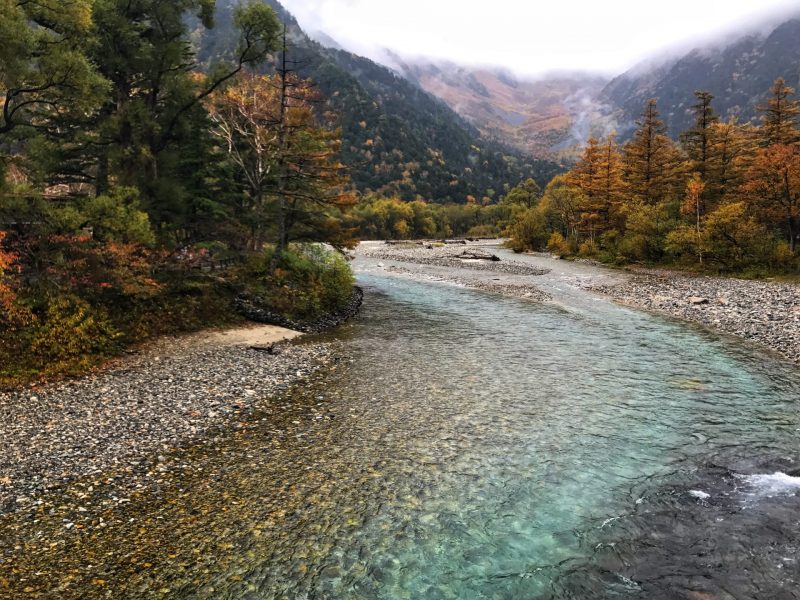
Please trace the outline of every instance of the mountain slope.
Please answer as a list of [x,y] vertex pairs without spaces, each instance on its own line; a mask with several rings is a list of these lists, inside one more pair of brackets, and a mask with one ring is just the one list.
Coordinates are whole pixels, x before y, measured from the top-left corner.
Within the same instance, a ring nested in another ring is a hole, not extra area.
[[647,99],[653,97],[658,98],[660,111],[669,128],[670,133],[675,136],[689,127],[692,121],[691,108],[694,90],[709,90],[715,97],[714,106],[722,116],[738,116],[740,121],[757,119],[756,105],[764,100],[773,81],[779,77],[784,77],[789,85],[796,88],[800,87],[800,18],[791,18],[773,28],[766,34],[745,35],[725,44],[701,47],[657,67],[641,65],[611,81],[601,93],[601,100],[618,107],[620,121],[630,127],[641,111]]
[[594,100],[608,80],[601,76],[576,73],[546,76],[535,79],[522,79],[500,69],[472,68],[445,62],[440,63],[405,60],[396,55],[389,55],[391,62],[405,77],[442,100],[486,135],[509,143],[536,156],[549,156],[569,150],[571,146],[581,143],[595,128],[604,126],[601,111]]
[[[464,202],[468,196],[482,197],[503,190],[505,185],[513,186],[527,177],[534,177],[542,184],[560,170],[559,165],[549,161],[535,160],[496,142],[482,139],[479,131],[442,102],[384,66],[341,49],[324,47],[307,36],[288,12],[275,0],[267,0],[289,28],[291,43],[290,58],[294,61],[301,76],[311,79],[318,85],[333,111],[340,115],[343,140],[343,161],[350,167],[352,180],[360,190],[396,194],[405,199],[420,197],[430,200]],[[233,2],[218,2],[215,32],[201,40],[201,58],[210,61],[215,57],[229,53],[232,38],[231,15]]]

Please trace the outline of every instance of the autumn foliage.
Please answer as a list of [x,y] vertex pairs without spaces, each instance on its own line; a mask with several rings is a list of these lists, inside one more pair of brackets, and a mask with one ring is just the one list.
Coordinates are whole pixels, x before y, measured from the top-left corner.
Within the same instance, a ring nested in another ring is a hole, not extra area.
[[697,91],[692,109],[696,122],[677,142],[668,137],[654,98],[647,102],[632,138],[620,148],[612,135],[604,140],[590,138],[577,164],[565,176],[553,179],[537,206],[518,216],[510,231],[515,249],[544,248],[552,233],[559,235],[559,254],[589,254],[613,262],[669,262],[730,271],[777,272],[798,269],[797,246],[800,235],[800,105],[794,98],[795,91],[779,79],[771,88],[768,101],[758,107],[762,114],[762,125],[740,124],[733,118],[723,122],[713,109],[713,96],[707,92]]

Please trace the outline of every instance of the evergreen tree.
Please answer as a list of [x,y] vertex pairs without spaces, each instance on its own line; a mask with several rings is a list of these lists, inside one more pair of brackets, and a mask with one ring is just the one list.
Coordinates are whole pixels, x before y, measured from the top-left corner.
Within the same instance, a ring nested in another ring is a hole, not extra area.
[[94,12],[96,44],[94,58],[101,72],[111,83],[111,92],[96,125],[99,132],[96,177],[97,194],[103,193],[112,184],[137,186],[149,202],[149,210],[158,224],[166,224],[176,208],[168,206],[172,199],[182,195],[182,182],[174,176],[182,151],[198,137],[196,126],[201,124],[201,101],[237,74],[247,65],[263,61],[276,46],[279,24],[273,10],[265,5],[256,3],[237,7],[234,18],[240,40],[233,61],[211,65],[206,75],[199,75],[187,25],[191,16],[196,17],[199,28],[213,27],[214,0],[96,0]]

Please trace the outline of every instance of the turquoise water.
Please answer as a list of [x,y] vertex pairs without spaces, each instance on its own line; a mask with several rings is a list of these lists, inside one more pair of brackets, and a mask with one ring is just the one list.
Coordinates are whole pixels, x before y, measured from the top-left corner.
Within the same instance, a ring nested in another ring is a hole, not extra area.
[[[757,576],[744,577],[735,590],[726,564],[741,566],[767,548],[797,540],[798,522],[787,513],[781,536],[772,537],[760,524],[798,500],[793,489],[759,498],[731,469],[794,469],[800,454],[800,379],[796,368],[686,325],[619,307],[580,292],[558,304],[535,304],[440,284],[385,277],[367,271],[360,276],[367,293],[363,314],[342,333],[350,360],[318,393],[337,417],[309,452],[314,468],[337,473],[321,504],[309,505],[307,519],[293,526],[268,560],[251,568],[245,579],[259,597],[322,598],[682,598],[706,590],[724,597],[796,598],[797,563],[753,566],[773,588],[749,586]],[[686,544],[715,539],[713,550],[696,557]],[[765,532],[745,543],[737,538],[740,526]],[[708,502],[689,493],[700,485],[710,490]],[[708,562],[715,551],[726,558]],[[655,564],[672,575],[655,574]],[[306,562],[298,575],[298,555]]]

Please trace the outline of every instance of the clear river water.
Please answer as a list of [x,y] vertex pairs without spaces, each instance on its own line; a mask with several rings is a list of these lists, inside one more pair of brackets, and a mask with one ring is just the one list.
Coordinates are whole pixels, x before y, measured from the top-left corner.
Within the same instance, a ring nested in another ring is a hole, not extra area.
[[[290,393],[246,432],[189,450],[175,461],[186,472],[163,490],[159,507],[130,505],[130,545],[144,544],[156,559],[130,551],[119,564],[137,563],[119,597],[262,599],[597,599],[778,600],[800,598],[800,370],[750,347],[679,322],[621,307],[572,285],[592,269],[578,266],[537,279],[555,301],[536,303],[390,273],[374,260],[360,259],[355,264],[367,295],[361,316],[327,338],[342,347],[342,359],[334,371]],[[86,551],[91,561],[113,552],[98,546]]]
[[266,597],[403,599],[407,598],[497,599],[514,598],[687,598],[694,600],[733,598],[800,598],[800,471],[800,380],[798,370],[738,343],[683,324],[618,306],[568,285],[556,274],[542,279],[542,285],[557,298],[553,303],[534,303],[388,274],[372,260],[360,261],[358,271],[368,294],[362,316],[343,332],[351,361],[317,392],[347,414],[322,435],[312,457],[318,467],[338,474],[284,548],[305,548],[301,574],[294,559],[279,552],[246,575]]

